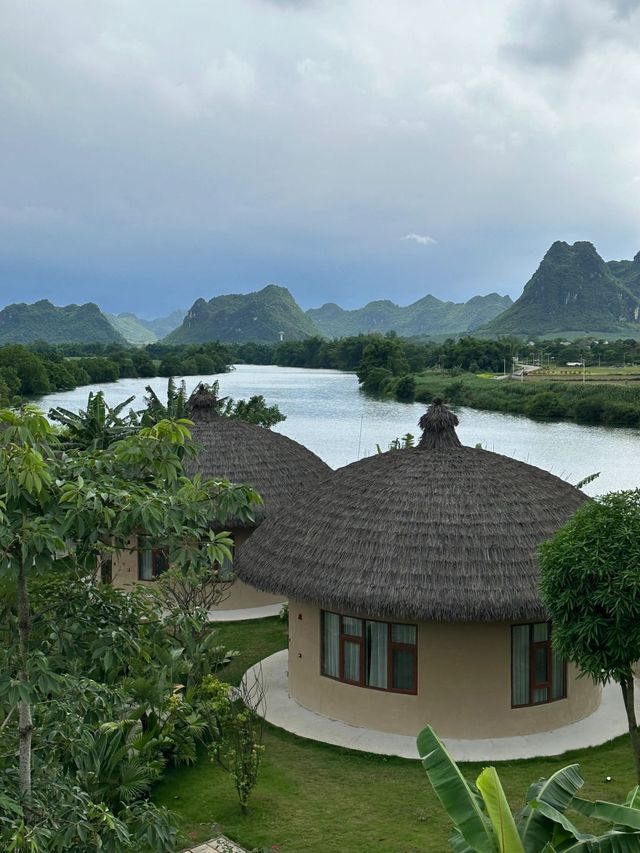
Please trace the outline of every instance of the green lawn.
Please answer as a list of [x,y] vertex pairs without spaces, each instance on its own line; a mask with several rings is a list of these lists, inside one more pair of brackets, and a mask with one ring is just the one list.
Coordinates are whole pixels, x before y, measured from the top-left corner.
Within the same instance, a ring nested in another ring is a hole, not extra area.
[[[448,848],[449,822],[432,791],[419,762],[362,754],[303,740],[268,725],[265,735],[265,750],[259,783],[252,797],[250,814],[244,816],[240,813],[231,779],[204,757],[195,767],[173,768],[153,792],[153,799],[176,812],[187,843],[212,837],[217,828],[248,848],[272,848],[287,853],[363,853],[374,850],[383,853],[413,853],[417,851],[444,853]],[[529,783],[566,764],[579,761],[586,780],[585,795],[622,801],[633,784],[633,764],[626,736],[603,746],[556,758],[502,763],[497,767],[514,810],[521,806]],[[286,645],[286,624],[272,619],[255,622],[229,624],[219,629],[223,642],[243,653],[227,672],[234,679],[252,663]],[[474,780],[481,769],[481,765],[462,765],[466,777]],[[604,781],[607,774],[613,778],[611,784]]]

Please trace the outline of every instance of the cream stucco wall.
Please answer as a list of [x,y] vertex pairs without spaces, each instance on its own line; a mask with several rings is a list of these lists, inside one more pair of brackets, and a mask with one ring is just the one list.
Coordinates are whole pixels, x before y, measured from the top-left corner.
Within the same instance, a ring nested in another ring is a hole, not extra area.
[[[226,596],[216,609],[223,610],[232,610],[259,607],[284,602],[283,596],[276,596],[261,592],[237,579],[227,588]],[[131,539],[127,550],[121,552],[113,559],[112,574],[112,582],[114,586],[127,590],[138,584],[143,585],[154,584],[154,580],[140,580],[138,576],[138,563],[137,540]],[[236,552],[251,533],[246,530],[233,530]]]
[[587,678],[577,679],[575,667],[568,665],[566,699],[526,708],[511,709],[511,623],[419,623],[417,650],[418,686],[416,695],[392,693],[345,684],[320,674],[320,610],[317,606],[289,601],[289,693],[302,705],[329,717],[387,732],[415,735],[428,723],[443,737],[474,738],[504,737],[551,730],[581,719],[596,710],[600,703],[601,689]]

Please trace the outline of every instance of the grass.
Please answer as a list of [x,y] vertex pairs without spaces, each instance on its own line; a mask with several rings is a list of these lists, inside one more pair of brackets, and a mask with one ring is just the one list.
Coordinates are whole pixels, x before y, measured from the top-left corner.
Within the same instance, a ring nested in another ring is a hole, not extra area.
[[232,684],[238,684],[245,671],[255,663],[276,652],[287,647],[288,639],[288,632],[287,621],[276,617],[266,619],[250,620],[232,623],[220,623],[216,629],[219,642],[228,649],[237,651],[241,653],[219,674],[222,679]]
[[[204,756],[195,766],[172,768],[153,792],[153,801],[171,809],[178,817],[185,844],[202,841],[221,831],[247,848],[268,848],[287,853],[364,853],[371,850],[381,853],[442,853],[450,848],[447,841],[451,828],[419,762],[359,753],[301,739],[268,725],[265,732],[265,749],[258,786],[254,791],[247,816],[240,812],[231,778]],[[584,796],[622,802],[633,785],[633,761],[626,736],[599,747],[566,754],[558,757],[495,764],[514,811],[522,806],[529,784],[569,763],[579,763],[586,781]],[[221,625],[219,638],[242,653],[225,672],[226,679],[236,681],[244,670],[263,657],[286,646],[286,623],[273,619]],[[483,766],[479,764],[460,765],[466,778],[474,781]]]
[[525,415],[539,420],[572,420],[580,424],[613,426],[640,427],[640,387],[637,381],[622,382],[606,381],[585,383],[547,376],[533,379],[534,373],[523,379],[505,379],[500,381],[481,375],[469,374],[449,375],[432,371],[425,371],[416,375],[416,401],[428,402],[439,396],[452,405],[470,406],[477,409]]

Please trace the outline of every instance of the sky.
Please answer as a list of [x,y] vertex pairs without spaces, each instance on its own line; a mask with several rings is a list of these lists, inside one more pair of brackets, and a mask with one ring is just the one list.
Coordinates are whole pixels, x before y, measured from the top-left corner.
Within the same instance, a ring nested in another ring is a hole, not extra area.
[[405,305],[429,293],[456,302],[491,290],[517,297],[553,240],[590,240],[606,259],[633,257],[640,249],[640,0],[163,0],[0,0],[0,304],[48,298],[56,304],[95,301],[106,310],[155,317],[222,293],[249,292],[273,282],[288,287],[304,309],[332,301],[349,308],[384,297]]

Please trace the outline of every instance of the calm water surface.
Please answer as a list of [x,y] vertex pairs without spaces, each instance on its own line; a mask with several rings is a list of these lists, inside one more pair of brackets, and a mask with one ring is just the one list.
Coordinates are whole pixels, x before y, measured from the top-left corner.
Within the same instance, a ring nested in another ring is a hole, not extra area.
[[[270,404],[277,404],[288,418],[276,430],[304,444],[335,468],[376,452],[376,443],[385,449],[391,440],[408,432],[419,435],[417,421],[425,409],[424,404],[406,404],[368,399],[360,393],[355,375],[336,371],[249,365],[240,365],[228,375],[184,377],[189,391],[200,381],[220,380],[221,394],[240,398],[262,393]],[[522,417],[462,408],[458,410],[460,421],[458,433],[463,444],[472,446],[479,442],[487,449],[539,466],[573,483],[592,473],[600,472],[600,477],[584,489],[591,495],[640,486],[640,430],[580,426],[568,423],[541,423]],[[166,397],[166,378],[125,379],[102,386],[108,402],[113,405],[136,394],[135,406],[141,408],[145,385],[151,385],[162,400]],[[89,391],[101,390],[97,384],[45,396],[36,402],[46,411],[54,405],[74,410],[85,406]]]

